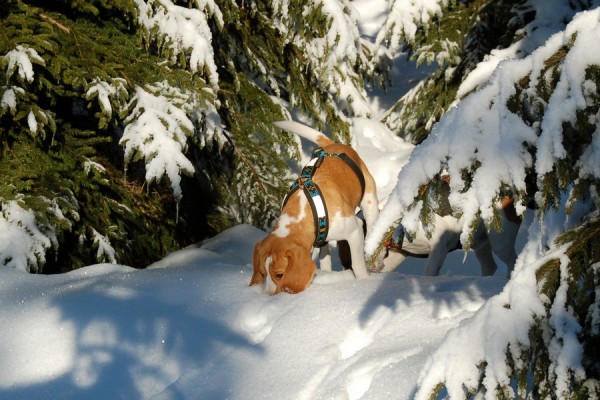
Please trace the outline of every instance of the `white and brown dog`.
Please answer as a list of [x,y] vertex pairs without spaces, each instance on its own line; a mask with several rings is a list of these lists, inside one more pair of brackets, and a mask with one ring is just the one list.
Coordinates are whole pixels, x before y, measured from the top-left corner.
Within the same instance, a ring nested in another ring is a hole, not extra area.
[[[448,253],[454,250],[461,249],[460,238],[463,227],[463,220],[449,214],[443,215],[435,214],[433,225],[435,229],[429,240],[420,224],[414,239],[410,240],[402,234],[396,239],[400,243],[390,244],[382,268],[374,268],[373,271],[389,272],[394,270],[408,257],[426,258],[424,275],[435,276],[439,274]],[[513,197],[506,196],[499,205],[501,209],[500,216],[501,231],[487,230],[482,221],[474,232],[472,247],[479,262],[482,276],[490,276],[496,272],[497,265],[492,254],[498,256],[506,265],[509,278],[517,258],[515,243],[521,222],[521,217],[516,214]]]
[[[321,147],[313,153],[313,158],[293,186],[284,203],[281,214],[272,232],[255,245],[253,260],[253,275],[249,285],[263,284],[265,293],[276,294],[282,292],[297,293],[306,289],[310,284],[316,271],[316,265],[311,256],[313,246],[324,246],[327,240],[346,240],[349,245],[352,261],[352,268],[356,277],[361,278],[368,275],[368,269],[365,261],[363,223],[356,215],[356,209],[360,206],[368,226],[372,226],[379,212],[375,181],[356,151],[349,146],[334,142],[322,133],[299,123],[291,121],[275,122],[278,127],[305,138]],[[321,261],[321,269],[331,270],[331,261],[326,258]],[[325,245],[321,254],[326,257],[329,253]]]

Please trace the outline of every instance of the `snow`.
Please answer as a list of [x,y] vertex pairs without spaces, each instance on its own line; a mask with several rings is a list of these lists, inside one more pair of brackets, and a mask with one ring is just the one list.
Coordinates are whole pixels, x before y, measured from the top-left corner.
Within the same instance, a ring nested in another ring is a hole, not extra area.
[[45,258],[46,251],[56,243],[55,232],[42,232],[36,223],[33,211],[23,208],[17,199],[2,204],[2,208],[0,208],[0,254],[3,256],[0,262],[4,267],[13,268],[22,271],[29,271],[29,265],[34,264],[39,260],[43,262]]
[[253,244],[266,233],[247,225],[239,225],[201,244],[174,253],[143,271],[112,264],[93,265],[68,274],[48,276],[26,274],[11,268],[0,268],[0,359],[7,368],[0,369],[0,397],[4,399],[40,398],[85,399],[125,398],[164,399],[228,399],[410,398],[415,391],[419,370],[450,329],[472,315],[491,296],[498,292],[506,281],[500,277],[452,276],[433,278],[397,273],[372,275],[358,282],[349,272],[320,273],[307,291],[298,295],[265,296],[257,287],[249,287]]
[[97,247],[97,251],[96,260],[104,260],[113,264],[117,264],[116,252],[112,246],[108,237],[101,234],[97,231],[91,227],[93,239],[93,245]]
[[35,115],[32,110],[28,114],[27,120],[29,129],[31,132],[35,134],[37,132],[38,128],[37,119],[36,121]]
[[[452,252],[439,277],[423,277],[423,260],[408,260],[392,273],[371,275],[358,281],[349,271],[319,272],[310,288],[298,295],[266,296],[257,286],[249,287],[253,245],[267,233],[248,225],[239,225],[197,245],[175,252],[142,271],[114,263],[91,265],[71,273],[49,276],[27,274],[28,257],[43,257],[56,240],[52,233],[40,230],[31,211],[22,208],[17,201],[3,203],[0,212],[0,252],[7,267],[0,270],[0,399],[42,398],[85,399],[127,398],[140,399],[427,399],[440,382],[447,383],[442,396],[463,398],[466,390],[475,390],[483,376],[481,398],[494,399],[498,386],[512,392],[507,361],[529,343],[529,327],[535,318],[546,315],[546,305],[537,292],[536,270],[552,257],[560,260],[561,280],[547,326],[556,334],[549,338],[550,373],[557,377],[556,397],[563,397],[569,373],[582,378],[582,348],[577,336],[581,328],[566,304],[566,247],[549,247],[555,237],[591,210],[583,203],[569,216],[564,212],[569,199],[566,193],[557,209],[538,220],[526,211],[519,238],[519,258],[509,282],[500,268],[493,277],[478,277],[479,267],[472,253]],[[454,107],[438,122],[429,138],[417,148],[399,139],[382,125],[367,118],[351,118],[354,145],[376,179],[383,212],[366,246],[371,253],[382,233],[401,216],[408,231],[418,224],[420,205],[410,207],[420,186],[444,169],[452,175],[450,203],[470,221],[479,213],[488,220],[492,214],[492,200],[504,182],[523,190],[525,169],[534,167],[543,173],[564,155],[559,128],[598,90],[584,75],[586,65],[600,63],[597,52],[585,51],[599,35],[600,9],[578,14],[565,29],[560,24],[571,19],[573,11],[562,7],[543,7],[544,0],[531,0],[540,17],[525,29],[522,43],[486,58],[464,83]],[[180,174],[194,171],[184,154],[187,137],[196,124],[185,111],[185,103],[208,112],[209,125],[216,131],[222,129],[216,110],[156,82],[156,86],[138,87],[123,134],[126,159],[145,158],[149,182],[168,177],[176,198],[181,198]],[[307,43],[307,53],[333,48],[318,67],[351,70],[349,62],[361,56],[359,33],[373,42],[384,42],[382,26],[391,33],[391,44],[414,32],[415,21],[423,23],[440,11],[447,1],[350,1],[314,0],[332,20],[333,35]],[[141,23],[159,32],[174,54],[187,53],[192,71],[205,71],[214,91],[218,88],[205,12],[218,23],[222,17],[214,1],[196,1],[202,13],[185,9],[165,0],[147,3],[139,1]],[[559,85],[548,101],[541,126],[529,126],[506,109],[506,101],[514,92],[514,80],[526,76],[536,83],[546,59],[572,40],[572,48],[561,65]],[[346,106],[359,116],[384,114],[391,97],[354,90],[353,84],[331,75],[324,86],[330,93],[337,91],[357,101]],[[34,50],[20,47],[5,56],[8,77],[17,74],[22,81],[32,82],[34,63],[44,63]],[[600,134],[595,132],[580,161],[581,177],[599,177]],[[114,89],[99,80],[88,89],[89,99],[96,98],[103,113],[112,114]],[[476,159],[483,161],[468,189],[459,174]],[[98,250],[108,261],[115,262],[108,237],[94,235]],[[14,111],[20,87],[6,89],[0,106]],[[287,1],[273,1],[274,9],[287,11]],[[589,318],[600,320],[597,302]],[[395,25],[384,17],[386,13],[397,16]],[[404,84],[390,93],[395,101]],[[527,151],[528,145],[538,149],[534,157]],[[357,7],[347,14],[340,5]]]
[[[475,226],[471,223],[480,216],[489,226],[494,214],[495,202],[505,185],[522,193],[526,192],[525,179],[527,171],[534,167],[538,177],[538,187],[546,173],[551,171],[556,162],[566,157],[563,141],[563,124],[574,120],[577,110],[584,109],[589,102],[586,97],[592,95],[593,84],[586,78],[585,70],[590,66],[600,63],[599,55],[585,51],[600,33],[600,8],[576,14],[566,28],[550,36],[545,43],[530,54],[518,59],[507,59],[499,62],[488,80],[474,92],[462,99],[441,118],[425,141],[413,152],[411,160],[401,171],[398,180],[399,184],[392,193],[393,201],[388,202],[366,243],[367,254],[374,254],[380,240],[394,222],[399,220],[411,232],[415,232],[421,214],[410,209],[421,187],[440,173],[447,172],[451,177],[449,199],[454,211],[461,213],[465,226]],[[572,47],[561,63],[560,78],[545,107],[540,126],[531,126],[509,109],[506,103],[516,92],[515,82],[525,77],[537,82],[547,59],[572,41]],[[598,160],[586,157],[598,153],[594,150],[598,139],[593,139],[592,144],[586,146],[585,157],[580,160],[583,173],[595,173]],[[478,160],[482,164],[472,172],[472,181],[468,187],[461,176],[461,171],[471,170]],[[463,245],[468,244],[470,231],[466,228],[460,237]],[[537,150],[534,158],[529,152],[530,146]],[[524,206],[516,210],[523,213]]]
[[36,50],[32,48],[21,46],[23,45],[17,45],[14,49],[8,52],[3,58],[7,64],[6,69],[6,75],[7,81],[16,71],[21,81],[32,82],[34,78],[33,64],[45,65],[45,61],[41,58]]
[[[122,111],[122,109],[114,110],[111,101],[111,97],[118,97],[120,93],[126,92],[126,80],[122,78],[115,78],[110,82],[103,81],[98,78],[94,78],[91,83],[86,93],[86,98],[90,100],[96,97],[103,115],[104,113],[108,118],[112,117],[113,113],[118,113]],[[118,108],[124,108],[123,106]]]
[[376,123],[369,119],[363,118],[354,118],[352,125],[352,135],[353,139],[351,144],[358,152],[367,165],[376,182],[378,195],[381,204],[384,205],[395,186],[398,173],[409,159],[415,146],[398,137],[383,124]]
[[[316,399],[323,398],[362,399],[413,398],[421,372],[449,332],[476,313],[488,299],[501,291],[506,281],[504,271],[487,278],[478,277],[480,268],[471,253],[464,264],[462,252],[451,253],[440,278],[423,277],[423,259],[407,260],[395,273],[373,274],[358,281],[335,260],[333,272],[319,272],[310,288],[298,295],[266,296],[257,286],[249,287],[253,245],[267,233],[248,225],[239,225],[199,244],[171,254],[142,271],[115,264],[92,265],[66,274],[49,276],[26,274],[10,267],[0,270],[0,361],[12,367],[0,369],[0,398],[5,399],[40,398],[85,399],[125,398],[156,399]],[[414,147],[398,138],[380,124],[366,119],[353,120],[354,143],[380,185],[381,194],[392,191],[398,171],[408,159]]]
[[14,87],[5,90],[3,94],[0,102],[0,106],[4,109],[8,108],[14,115],[16,110],[17,98],[15,91],[23,93],[21,92],[25,91],[21,88]]

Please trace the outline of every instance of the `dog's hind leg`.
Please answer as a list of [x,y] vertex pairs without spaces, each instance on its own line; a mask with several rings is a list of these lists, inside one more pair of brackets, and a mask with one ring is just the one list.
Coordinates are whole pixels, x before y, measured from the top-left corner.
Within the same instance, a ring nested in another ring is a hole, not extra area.
[[475,253],[481,267],[481,276],[492,276],[496,272],[497,266],[492,253],[492,248],[488,239],[485,242],[480,244],[475,250]]
[[366,173],[365,176],[365,191],[362,199],[360,203],[360,207],[366,222],[366,226],[367,232],[374,224],[378,216],[379,212],[378,199],[376,191],[376,185],[374,179],[370,174]]
[[[374,225],[379,213],[379,206],[375,181],[371,174],[368,172],[364,174],[365,180],[365,191],[360,204],[360,208],[364,217],[365,223],[366,224],[364,232],[366,237]],[[381,270],[384,266],[384,255],[382,254],[374,261],[374,265],[368,266],[373,270]],[[354,254],[352,258],[354,261]]]
[[517,258],[517,254],[515,250],[515,244],[522,221],[522,217],[517,215],[514,205],[514,199],[508,196],[503,198],[501,205],[502,206],[501,219],[501,224],[502,228],[499,232],[492,229],[489,234],[491,248],[494,254],[498,256],[507,267],[507,278],[510,278],[512,272]]
[[509,279],[514,267],[517,257],[515,249],[515,244],[518,233],[519,232],[520,224],[504,219],[502,226],[502,231],[498,232],[493,230],[489,233],[491,249],[507,267],[507,276]]
[[489,235],[487,233],[485,227],[482,222],[475,233],[473,244],[473,249],[480,264],[482,276],[492,276],[496,272],[497,266],[492,253],[492,248]]
[[448,253],[453,250],[457,249],[459,246],[461,224],[454,218],[450,216],[442,217],[436,214],[435,226],[435,230],[430,240],[430,251],[425,266],[425,274],[428,276],[438,276]]

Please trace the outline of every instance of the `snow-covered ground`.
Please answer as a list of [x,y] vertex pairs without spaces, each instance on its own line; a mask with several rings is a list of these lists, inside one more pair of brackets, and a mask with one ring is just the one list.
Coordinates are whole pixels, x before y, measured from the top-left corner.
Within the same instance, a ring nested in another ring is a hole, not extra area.
[[[0,399],[6,399],[314,399],[407,399],[413,397],[420,371],[449,330],[474,313],[491,296],[499,292],[505,283],[505,270],[499,269],[496,277],[481,278],[474,256],[456,252],[448,258],[440,278],[422,277],[423,260],[410,260],[392,274],[375,274],[358,282],[350,272],[319,273],[310,289],[298,295],[265,296],[258,287],[249,287],[253,244],[266,233],[243,224],[197,246],[177,252],[142,271],[119,265],[93,265],[68,274],[52,276],[31,275],[11,268],[0,268]],[[354,143],[377,179],[382,200],[393,190],[399,169],[407,161],[412,148],[379,125],[366,120],[354,120]],[[417,71],[404,60],[398,60],[394,85],[386,94],[372,92],[374,107],[385,111],[427,71]],[[386,0],[368,1],[353,2],[361,14],[361,34],[371,38],[385,16]]]
[[348,272],[320,273],[307,291],[297,295],[283,294],[271,297],[248,285],[252,269],[250,262],[254,242],[265,233],[245,224],[231,229],[199,246],[176,252],[145,271],[107,264],[91,266],[60,276],[29,275],[10,268],[0,268],[0,399],[220,399],[407,399],[413,396],[421,368],[449,330],[474,313],[486,299],[500,291],[505,282],[502,275],[489,278],[453,275],[431,278],[399,272],[373,275],[359,282]]
[[[51,276],[33,275],[5,267],[0,272],[0,398],[5,399],[327,399],[407,399],[413,397],[421,368],[449,330],[474,313],[489,297],[500,292],[506,281],[503,265],[495,277],[481,278],[474,255],[455,251],[447,260],[441,277],[422,277],[423,260],[410,260],[392,274],[374,274],[363,280],[355,280],[351,272],[319,273],[311,286],[303,294],[267,296],[257,287],[249,287],[253,246],[266,232],[242,224],[200,244],[172,254],[145,270],[107,264],[90,266],[67,274]],[[393,189],[398,170],[413,149],[374,123],[359,119],[354,123],[356,145],[372,170],[384,195]]]

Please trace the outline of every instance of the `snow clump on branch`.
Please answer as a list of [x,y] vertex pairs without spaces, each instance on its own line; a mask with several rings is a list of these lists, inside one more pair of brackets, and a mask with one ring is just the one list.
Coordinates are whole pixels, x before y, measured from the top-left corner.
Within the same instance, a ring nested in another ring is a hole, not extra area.
[[[135,0],[140,12],[138,17],[140,25],[145,28],[146,40],[150,42],[156,40],[162,50],[169,49],[171,62],[176,62],[179,55],[186,53],[191,71],[207,77],[214,90],[219,89],[217,68],[214,59],[214,51],[212,47],[212,34],[208,22],[208,16],[212,16],[219,26],[223,26],[223,15],[213,0],[196,1],[198,9],[190,9],[173,4],[170,0],[151,1]],[[158,39],[152,36],[158,31]]]

